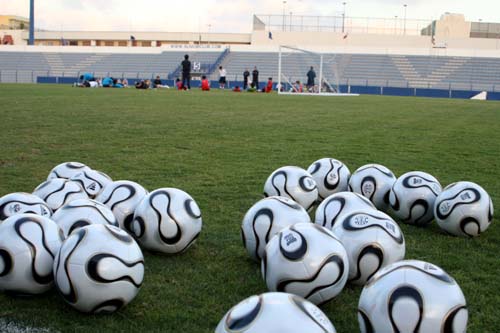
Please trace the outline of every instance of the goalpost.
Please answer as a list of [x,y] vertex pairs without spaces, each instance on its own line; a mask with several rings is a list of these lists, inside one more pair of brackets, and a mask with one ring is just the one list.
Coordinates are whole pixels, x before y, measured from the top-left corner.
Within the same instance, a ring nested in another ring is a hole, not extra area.
[[[319,53],[290,46],[279,46],[278,76],[278,94],[300,94],[330,96],[357,96],[357,94],[350,94],[341,91],[339,81],[340,77],[338,60],[334,54]],[[312,66],[314,73],[315,73],[314,84],[308,84],[308,73]]]

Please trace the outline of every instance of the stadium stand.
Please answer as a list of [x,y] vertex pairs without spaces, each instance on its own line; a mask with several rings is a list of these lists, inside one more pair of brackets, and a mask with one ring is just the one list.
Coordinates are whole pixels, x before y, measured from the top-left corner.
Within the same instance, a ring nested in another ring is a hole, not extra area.
[[[0,52],[0,82],[37,82],[37,77],[63,77],[69,80],[50,80],[41,82],[69,82],[84,72],[93,72],[97,77],[104,76],[135,78],[151,78],[159,74],[162,78],[175,78],[180,61],[184,53],[189,52],[192,61],[201,63],[208,77],[213,80],[217,79],[217,68],[219,64],[227,69],[229,82],[241,81],[243,71],[247,68],[252,70],[255,65],[259,70],[262,83],[268,77],[278,78],[278,54],[274,52],[228,51],[213,52],[207,51],[186,51],[182,50],[148,54],[122,53],[14,52]],[[362,86],[431,89],[449,89],[479,91],[500,91],[500,58],[375,54],[329,54],[329,62],[325,63],[324,74],[330,80],[334,80],[334,65],[338,70],[338,82],[345,86]],[[309,65],[306,59],[298,55],[291,55],[289,62],[293,67],[294,79],[303,81]]]

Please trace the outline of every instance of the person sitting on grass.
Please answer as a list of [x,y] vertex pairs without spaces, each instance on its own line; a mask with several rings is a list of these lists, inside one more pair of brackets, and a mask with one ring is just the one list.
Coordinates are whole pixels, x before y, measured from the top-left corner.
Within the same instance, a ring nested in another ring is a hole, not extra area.
[[239,86],[235,86],[233,89],[233,92],[241,92],[242,91]]
[[272,77],[269,77],[267,84],[264,91],[267,93],[268,93],[272,92],[273,88],[273,84]]
[[161,80],[159,75],[157,76],[156,77],[153,82],[153,87],[156,88],[163,88],[167,89],[171,88],[167,85],[164,85]]
[[201,85],[201,90],[204,91],[210,91],[210,84],[206,76],[204,75],[202,76]]
[[136,83],[135,85],[136,89],[149,89],[150,85],[150,81],[148,80],[141,80],[137,82]]
[[178,90],[185,90],[183,83],[180,79],[181,78],[177,78],[176,81],[176,86]]
[[106,77],[102,79],[102,87],[106,88],[113,87],[113,78],[109,77]]

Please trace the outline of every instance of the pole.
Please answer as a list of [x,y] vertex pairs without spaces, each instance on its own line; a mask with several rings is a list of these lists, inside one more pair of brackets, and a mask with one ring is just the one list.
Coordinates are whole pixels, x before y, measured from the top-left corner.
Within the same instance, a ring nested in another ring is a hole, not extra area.
[[285,28],[286,21],[285,23],[286,19],[285,6],[287,2],[288,1],[283,1],[283,18],[282,31],[283,31],[287,30]]
[[34,4],[34,0],[30,0],[30,19],[29,36],[29,40],[28,45],[34,45],[34,33],[35,19]]
[[406,35],[406,27],[407,11],[407,4],[404,4],[404,27],[403,32],[404,30],[404,35]]
[[319,78],[318,93],[321,93],[322,88],[323,74],[323,54],[321,54],[320,57],[320,69]]
[[290,33],[292,30],[292,12],[290,12],[290,20],[289,24],[290,28]]
[[341,3],[343,4],[343,8],[342,21],[342,33],[346,32],[345,31],[345,23],[346,7],[346,2]]
[[281,46],[279,46],[279,54],[278,71],[278,94],[282,93],[281,92],[281,74],[282,60],[281,56],[282,56]]

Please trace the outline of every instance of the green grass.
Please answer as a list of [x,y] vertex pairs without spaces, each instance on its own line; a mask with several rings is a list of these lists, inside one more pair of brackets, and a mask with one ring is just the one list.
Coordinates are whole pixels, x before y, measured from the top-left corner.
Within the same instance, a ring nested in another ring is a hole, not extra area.
[[[139,182],[149,190],[164,187],[177,187],[191,193],[202,210],[204,227],[197,243],[183,255],[167,257],[145,253],[146,267],[144,284],[137,298],[121,311],[109,316],[91,316],[78,313],[69,306],[53,291],[35,298],[16,298],[0,295],[0,317],[33,326],[80,332],[97,331],[211,332],[228,309],[248,296],[266,291],[258,265],[248,258],[240,240],[239,229],[244,213],[261,197],[265,180],[272,171],[284,165],[297,165],[305,168],[321,157],[332,157],[342,160],[352,171],[367,163],[379,163],[385,165],[398,175],[411,170],[422,170],[434,175],[445,185],[458,180],[470,180],[480,184],[491,194],[495,207],[500,207],[500,104],[494,102],[365,96],[354,98],[284,96],[213,91],[209,93],[168,91],[138,91],[134,89],[81,89],[64,86],[0,85],[0,196],[15,191],[30,192],[45,179],[53,166],[66,161],[79,161],[108,174],[115,180],[127,179]],[[457,280],[469,302],[469,332],[496,332],[500,326],[498,313],[500,277],[497,256],[500,252],[500,227],[495,220],[488,231],[476,239],[462,239],[443,235],[435,224],[427,228],[418,228],[402,225],[407,247],[406,258],[426,260],[443,268]],[[338,297],[322,308],[340,332],[358,332],[356,309],[361,288],[347,287]]]

